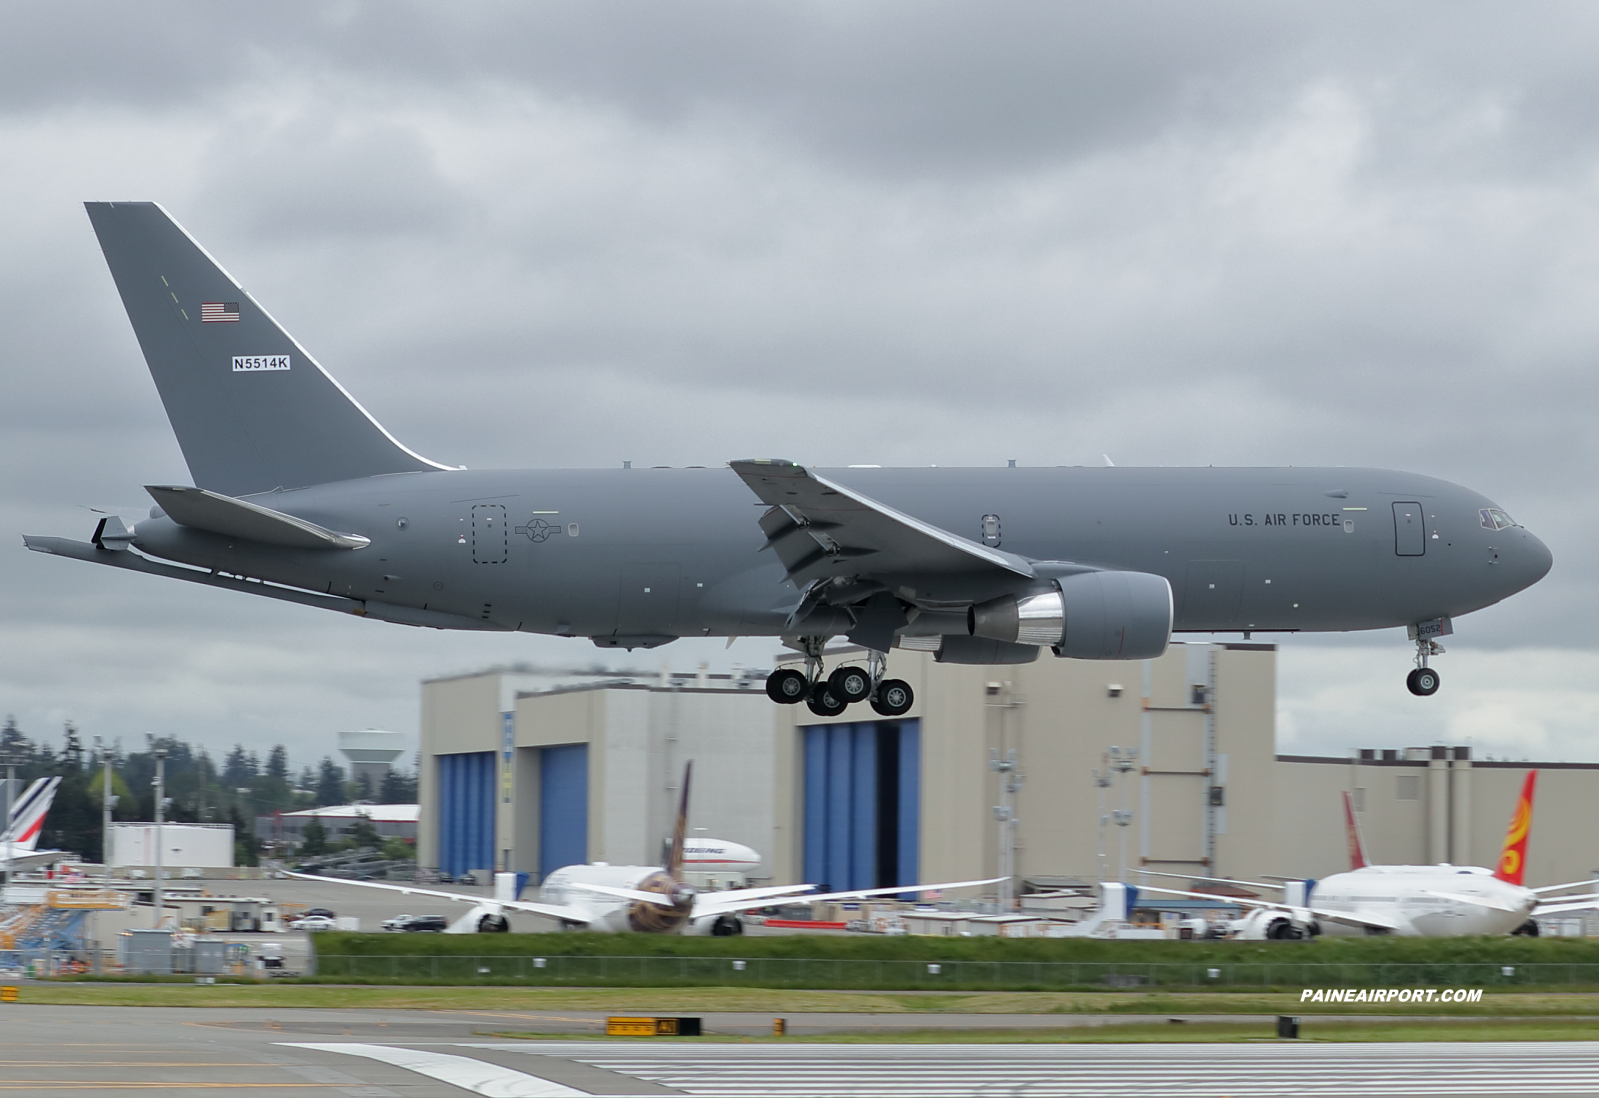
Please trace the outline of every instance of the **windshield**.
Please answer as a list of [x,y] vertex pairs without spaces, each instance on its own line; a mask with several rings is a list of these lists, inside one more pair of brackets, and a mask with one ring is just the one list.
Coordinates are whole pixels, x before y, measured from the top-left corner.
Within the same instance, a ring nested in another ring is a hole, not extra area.
[[1490,530],[1498,530],[1517,525],[1507,513],[1497,508],[1484,508],[1479,511],[1482,528]]

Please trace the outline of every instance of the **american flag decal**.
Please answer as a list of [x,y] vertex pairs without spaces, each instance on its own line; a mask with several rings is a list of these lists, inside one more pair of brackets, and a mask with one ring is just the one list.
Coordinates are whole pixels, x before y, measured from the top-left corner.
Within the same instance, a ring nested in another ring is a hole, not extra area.
[[200,305],[200,315],[202,323],[235,322],[240,322],[240,306],[238,302],[207,302]]

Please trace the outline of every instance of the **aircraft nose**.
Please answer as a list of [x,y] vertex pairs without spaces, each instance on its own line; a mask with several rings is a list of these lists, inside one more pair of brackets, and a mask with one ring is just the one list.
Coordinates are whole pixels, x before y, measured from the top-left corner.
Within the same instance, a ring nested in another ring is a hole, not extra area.
[[1522,527],[1517,532],[1520,536],[1513,545],[1509,558],[1513,573],[1521,588],[1530,586],[1543,578],[1551,569],[1553,560],[1551,551],[1540,539]]

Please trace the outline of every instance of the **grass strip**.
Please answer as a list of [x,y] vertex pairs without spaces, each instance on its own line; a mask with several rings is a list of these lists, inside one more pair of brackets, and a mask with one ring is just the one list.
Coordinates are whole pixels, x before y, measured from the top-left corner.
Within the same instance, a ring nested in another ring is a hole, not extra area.
[[699,1012],[824,1013],[1128,1014],[1189,1014],[1406,1015],[1493,1018],[1599,1016],[1599,993],[1542,993],[1490,991],[1476,1004],[1313,1004],[1300,1002],[1299,992],[1237,992],[1151,993],[1134,991],[930,993],[704,987],[686,988],[575,988],[345,986],[281,982],[204,985],[161,983],[71,981],[24,985],[20,1004],[0,1004],[0,1020],[8,1008],[27,1004],[220,1008],[345,1008],[486,1011],[587,1011],[611,1013],[680,1014]]

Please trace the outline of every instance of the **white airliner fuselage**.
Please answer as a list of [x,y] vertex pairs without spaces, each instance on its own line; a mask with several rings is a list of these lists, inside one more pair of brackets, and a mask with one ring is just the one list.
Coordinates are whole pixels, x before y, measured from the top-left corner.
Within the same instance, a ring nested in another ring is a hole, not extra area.
[[[1307,908],[1321,933],[1333,937],[1385,932],[1396,936],[1441,937],[1508,934],[1528,922],[1540,898],[1532,890],[1496,879],[1489,868],[1446,865],[1371,866],[1332,875],[1314,883]],[[1263,923],[1282,916],[1280,911],[1259,907],[1240,920],[1240,924]],[[1254,925],[1240,925],[1240,937],[1264,937]]]

